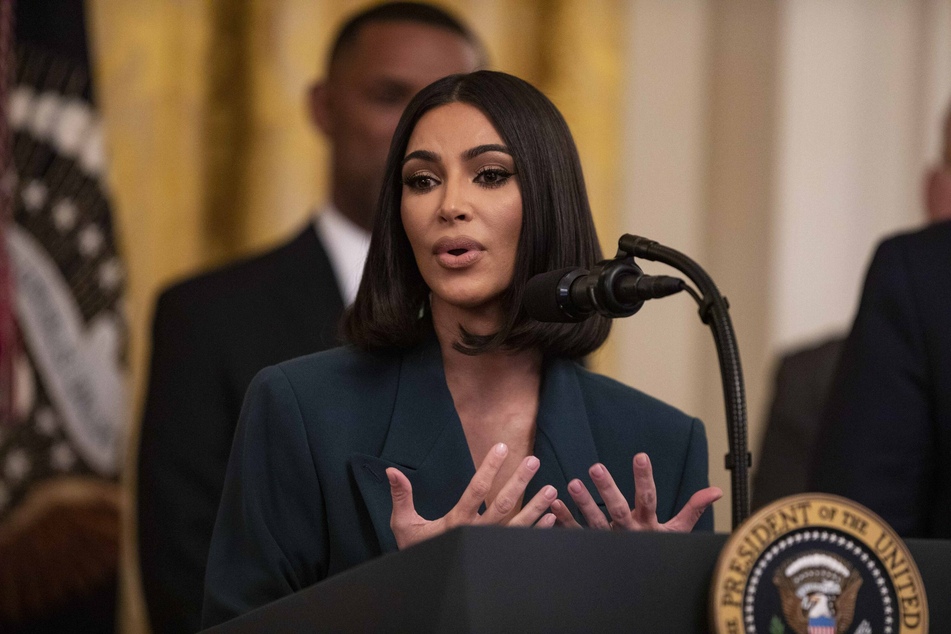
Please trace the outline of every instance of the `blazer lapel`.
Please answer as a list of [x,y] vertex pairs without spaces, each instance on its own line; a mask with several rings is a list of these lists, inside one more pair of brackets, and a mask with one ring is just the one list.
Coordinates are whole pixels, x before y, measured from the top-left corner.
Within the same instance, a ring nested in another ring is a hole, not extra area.
[[384,472],[387,467],[396,467],[406,474],[412,484],[415,507],[421,516],[432,520],[445,515],[456,503],[475,472],[468,446],[446,382],[439,345],[433,335],[428,341],[405,354],[402,359],[397,393],[388,433],[380,456],[354,455],[350,460],[351,469],[369,513],[383,552],[397,550],[389,524],[392,507],[389,484]]
[[599,460],[578,377],[578,369],[573,361],[556,359],[547,364],[541,387],[534,452],[540,461],[539,471],[526,489],[525,500],[530,499],[543,485],[550,484],[557,488],[559,495],[579,522],[585,523],[567,491],[567,482],[578,477],[589,490],[597,504],[603,509],[604,503],[588,474],[588,469]]
[[[396,551],[397,546],[389,524],[392,506],[386,468],[396,467],[406,474],[412,484],[415,506],[420,515],[429,519],[441,518],[456,504],[475,472],[469,448],[446,383],[439,346],[434,337],[402,357],[397,395],[386,440],[380,457],[356,453],[350,459],[350,468],[364,501],[383,552]],[[588,468],[599,460],[574,362],[556,359],[547,364],[541,387],[534,452],[542,464],[526,490],[525,501],[535,495],[542,486],[551,483],[579,522],[585,522],[567,492],[567,483],[574,478],[580,478],[603,510],[604,504],[588,473]]]

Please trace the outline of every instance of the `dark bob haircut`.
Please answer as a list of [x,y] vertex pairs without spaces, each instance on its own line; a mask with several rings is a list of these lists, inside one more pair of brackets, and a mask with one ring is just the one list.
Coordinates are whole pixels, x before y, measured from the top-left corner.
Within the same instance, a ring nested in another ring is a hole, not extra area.
[[432,109],[451,103],[466,103],[484,112],[512,154],[522,199],[522,224],[512,282],[501,298],[504,324],[493,335],[477,336],[460,329],[461,337],[455,348],[472,355],[499,349],[517,350],[538,349],[548,356],[579,358],[597,349],[607,337],[611,322],[599,315],[577,324],[544,324],[529,317],[521,306],[525,285],[533,275],[570,266],[590,267],[601,258],[577,150],[569,130],[559,111],[540,91],[521,79],[499,72],[479,71],[469,74],[448,76],[424,88],[408,105],[396,129],[390,149],[366,266],[355,303],[346,313],[343,325],[344,337],[361,349],[408,348],[422,341],[432,329],[428,308],[429,289],[420,274],[401,219],[402,163],[411,134],[422,116]]

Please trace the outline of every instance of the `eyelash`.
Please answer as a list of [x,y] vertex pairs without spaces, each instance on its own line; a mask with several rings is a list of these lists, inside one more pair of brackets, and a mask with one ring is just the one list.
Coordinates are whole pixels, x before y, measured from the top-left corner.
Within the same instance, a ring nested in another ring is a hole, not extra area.
[[[514,174],[503,168],[499,167],[487,167],[479,170],[476,177],[476,182],[487,188],[495,188],[503,186]],[[494,182],[486,182],[483,177],[489,174],[493,174],[498,180]]]
[[[503,186],[515,174],[503,168],[497,167],[487,167],[479,170],[476,175],[474,182],[485,188],[492,189]],[[417,192],[426,192],[433,188],[434,184],[424,185],[424,181],[439,183],[438,179],[430,174],[417,172],[409,175],[403,178],[403,185]],[[488,182],[484,179],[487,175],[491,175],[498,179],[493,182]]]
[[403,178],[403,185],[416,192],[423,192],[431,190],[434,185],[422,185],[422,181],[436,181],[437,179],[433,176],[424,172],[416,172]]

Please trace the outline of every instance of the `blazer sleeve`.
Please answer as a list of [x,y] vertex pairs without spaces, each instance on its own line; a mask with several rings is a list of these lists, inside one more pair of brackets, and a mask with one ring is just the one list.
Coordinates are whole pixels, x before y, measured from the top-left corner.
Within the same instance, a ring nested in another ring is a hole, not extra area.
[[250,386],[239,420],[209,554],[205,586],[202,627],[210,627],[311,585],[326,576],[328,541],[323,497],[298,401],[284,372],[277,366],[260,371]]
[[152,355],[148,390],[141,427],[137,483],[137,525],[142,583],[153,633],[196,631],[200,624],[204,571],[236,418],[228,404],[228,395],[217,354],[201,313],[188,296],[173,290],[162,295],[158,301],[153,324]]
[[[685,455],[684,467],[676,498],[673,513],[678,513],[694,493],[709,486],[708,467],[708,450],[704,427],[700,419],[692,418],[690,426],[690,430]],[[713,510],[712,505],[703,514],[695,525],[693,531],[698,532],[712,532],[714,527]]]
[[900,241],[891,240],[880,246],[869,269],[859,310],[831,391],[819,439],[814,477],[815,489],[849,497],[878,513],[902,536],[917,536],[925,530],[927,507],[926,499],[933,475],[934,447],[927,383],[927,348],[923,339],[916,290],[911,282],[907,257]]

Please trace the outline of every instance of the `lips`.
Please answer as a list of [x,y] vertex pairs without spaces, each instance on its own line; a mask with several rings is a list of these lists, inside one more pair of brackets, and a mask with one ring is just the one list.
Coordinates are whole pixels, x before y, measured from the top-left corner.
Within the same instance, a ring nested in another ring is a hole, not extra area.
[[483,257],[485,250],[484,246],[473,238],[464,237],[442,238],[436,242],[433,248],[433,253],[436,257],[438,263],[445,268],[452,269],[465,268],[472,265]]

